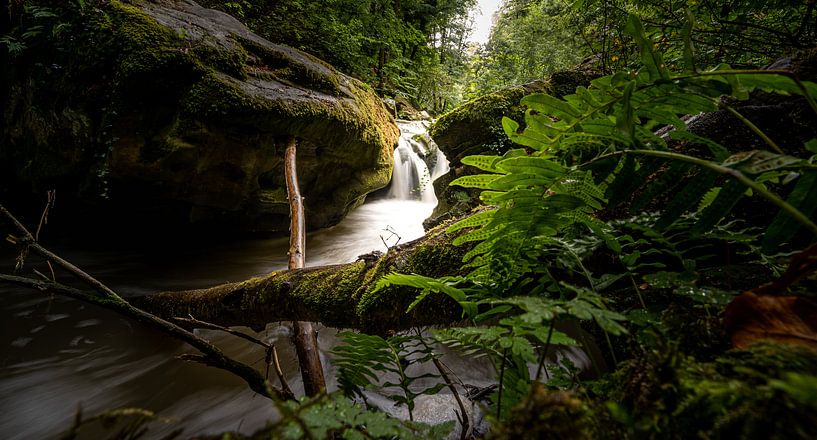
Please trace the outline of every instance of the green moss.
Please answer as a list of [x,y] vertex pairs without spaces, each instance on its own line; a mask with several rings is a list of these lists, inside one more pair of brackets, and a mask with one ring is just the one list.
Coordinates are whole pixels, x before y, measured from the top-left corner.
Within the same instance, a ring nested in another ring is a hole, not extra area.
[[117,42],[125,47],[120,63],[119,73],[126,77],[145,75],[161,69],[176,68],[190,63],[188,56],[180,50],[182,41],[176,33],[158,23],[148,15],[136,7],[113,0],[110,4],[110,18]]
[[746,349],[730,350],[712,362],[700,362],[677,351],[677,344],[659,344],[621,365],[619,370],[608,381],[613,391],[605,395],[612,402],[618,402],[613,407],[618,419],[634,437],[645,438],[658,433],[672,433],[671,438],[720,438],[725,439],[814,438],[817,434],[817,408],[811,406],[787,384],[794,379],[817,386],[817,352],[809,348],[762,341]]
[[259,199],[263,202],[268,203],[283,203],[288,204],[288,196],[286,188],[279,188],[281,187],[270,190],[264,190],[260,191],[259,195]]
[[205,65],[212,66],[218,70],[240,79],[246,78],[245,66],[249,56],[246,50],[237,42],[231,50],[222,49],[215,45],[207,44],[197,44],[193,50],[194,55]]
[[296,312],[304,318],[320,321],[328,325],[349,323],[348,311],[353,309],[358,290],[367,269],[363,262],[351,264],[323,267],[318,270],[302,269],[304,270],[282,272],[268,276],[263,281],[263,285],[258,294],[251,297],[252,304],[245,304],[247,308],[268,305]]

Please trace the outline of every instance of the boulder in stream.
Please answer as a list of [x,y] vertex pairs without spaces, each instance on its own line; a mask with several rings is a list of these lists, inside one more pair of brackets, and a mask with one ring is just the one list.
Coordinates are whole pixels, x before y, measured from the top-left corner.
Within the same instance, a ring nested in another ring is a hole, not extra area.
[[388,184],[392,169],[392,154],[399,132],[393,118],[368,85],[342,74],[323,61],[292,48],[271,43],[253,33],[233,17],[186,0],[85,2],[42,1],[31,2],[33,7],[51,11],[57,18],[36,44],[0,67],[0,115],[3,129],[0,133],[0,196],[7,201],[28,201],[50,189],[58,189],[61,213],[79,223],[94,217],[102,223],[128,217],[147,229],[147,225],[207,225],[220,232],[258,231],[285,232],[289,221],[282,161],[285,141],[291,135],[298,139],[298,171],[306,205],[308,226],[313,229],[335,224],[370,193]]

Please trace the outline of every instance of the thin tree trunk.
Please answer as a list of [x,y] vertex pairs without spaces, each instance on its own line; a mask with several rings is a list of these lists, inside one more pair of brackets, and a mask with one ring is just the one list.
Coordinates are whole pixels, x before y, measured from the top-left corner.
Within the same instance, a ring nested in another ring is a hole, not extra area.
[[[289,270],[302,269],[305,264],[305,221],[303,201],[298,184],[296,162],[296,142],[294,137],[290,137],[287,142],[285,154],[285,175],[291,215],[289,259]],[[326,388],[323,370],[318,349],[317,333],[312,323],[305,321],[294,321],[293,326],[294,331],[293,340],[298,357],[306,395],[311,396],[319,394]]]

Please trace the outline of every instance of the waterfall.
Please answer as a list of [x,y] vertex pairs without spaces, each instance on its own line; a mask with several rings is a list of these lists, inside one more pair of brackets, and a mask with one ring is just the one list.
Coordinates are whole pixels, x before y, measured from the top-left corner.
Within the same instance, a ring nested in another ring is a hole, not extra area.
[[417,200],[428,203],[437,203],[432,181],[448,171],[448,162],[444,155],[427,134],[428,122],[424,121],[397,121],[401,132],[397,147],[394,152],[394,169],[388,193],[388,198],[402,200]]

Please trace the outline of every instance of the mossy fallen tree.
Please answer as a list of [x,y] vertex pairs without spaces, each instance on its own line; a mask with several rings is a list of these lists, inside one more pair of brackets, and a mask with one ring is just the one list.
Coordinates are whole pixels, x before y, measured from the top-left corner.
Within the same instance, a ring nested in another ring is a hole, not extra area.
[[167,318],[192,315],[197,319],[226,326],[247,326],[258,329],[263,328],[268,322],[293,320],[316,321],[334,327],[358,328],[370,333],[383,333],[418,326],[452,323],[460,318],[461,309],[457,303],[442,294],[431,296],[407,314],[406,310],[417,294],[413,289],[391,287],[374,292],[374,286],[381,277],[389,272],[414,273],[434,277],[454,274],[462,264],[462,257],[469,250],[469,246],[453,246],[452,241],[455,236],[445,232],[446,224],[433,229],[421,238],[392,248],[384,254],[370,254],[352,263],[282,271],[236,283],[225,284],[204,289],[160,293],[133,299],[132,303],[156,315]]

